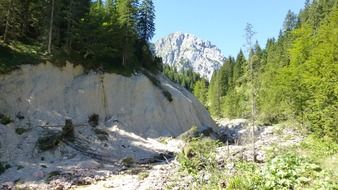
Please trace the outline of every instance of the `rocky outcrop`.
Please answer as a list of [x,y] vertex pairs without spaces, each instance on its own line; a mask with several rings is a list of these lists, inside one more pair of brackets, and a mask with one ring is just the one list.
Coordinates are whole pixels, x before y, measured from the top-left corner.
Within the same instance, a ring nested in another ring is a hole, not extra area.
[[65,119],[71,119],[75,125],[80,125],[87,124],[89,115],[98,114],[100,118],[100,122],[109,127],[117,123],[127,132],[132,132],[143,137],[176,136],[188,130],[193,126],[202,127],[214,127],[215,125],[205,108],[189,92],[160,75],[157,78],[163,88],[167,90],[172,95],[173,101],[169,102],[163,95],[160,89],[155,86],[144,74],[137,74],[130,77],[126,77],[115,74],[101,74],[93,72],[85,73],[80,65],[75,67],[69,63],[63,68],[58,68],[49,63],[46,64],[40,64],[36,66],[26,65],[8,75],[4,75],[0,76],[0,113],[5,113],[13,118],[19,113],[23,115],[26,121],[33,126],[55,126],[64,124]]
[[169,35],[159,40],[155,44],[155,51],[157,56],[161,57],[164,63],[175,67],[179,70],[189,68],[210,80],[212,73],[222,65],[224,60],[224,57],[219,49],[208,41],[204,41],[196,36],[191,34],[181,33],[177,32]]

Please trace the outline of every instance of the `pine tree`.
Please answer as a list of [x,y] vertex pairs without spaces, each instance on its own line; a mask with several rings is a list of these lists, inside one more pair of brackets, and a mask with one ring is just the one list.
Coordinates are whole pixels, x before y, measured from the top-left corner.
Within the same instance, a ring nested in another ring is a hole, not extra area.
[[121,36],[123,45],[122,43],[121,45],[122,49],[122,65],[125,66],[129,63],[129,59],[133,54],[134,51],[133,46],[136,39],[136,34],[137,4],[137,0],[118,0],[117,5],[117,12],[118,16],[117,20],[119,24],[122,31],[122,36]]
[[193,89],[193,93],[203,105],[206,105],[207,99],[207,88],[206,81],[204,80],[198,80],[194,85]]
[[296,27],[298,23],[298,16],[290,10],[289,10],[285,18],[283,25],[283,30],[286,31],[290,31],[296,28]]
[[240,83],[239,79],[244,75],[245,63],[246,62],[243,51],[241,49],[237,56],[235,66],[234,64],[233,73],[233,83]]
[[208,104],[209,110],[213,116],[220,117],[221,115],[221,96],[219,82],[219,77],[218,72],[220,71],[215,71],[212,76],[211,79],[208,91]]
[[137,25],[138,33],[139,37],[145,42],[149,41],[154,35],[155,30],[155,26],[154,22],[155,18],[155,9],[152,0],[143,0],[139,8],[139,16]]

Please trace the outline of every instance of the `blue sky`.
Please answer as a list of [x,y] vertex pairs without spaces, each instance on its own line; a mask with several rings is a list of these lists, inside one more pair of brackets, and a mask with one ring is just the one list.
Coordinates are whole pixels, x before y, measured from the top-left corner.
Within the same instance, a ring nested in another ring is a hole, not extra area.
[[220,48],[225,56],[231,55],[236,56],[240,48],[242,48],[245,41],[244,36],[244,28],[248,22],[252,24],[256,33],[255,38],[263,48],[265,45],[265,41],[269,38],[278,36],[279,32],[282,27],[285,16],[289,9],[296,13],[304,6],[305,0],[154,0],[156,11],[156,33],[153,39],[154,42],[159,39],[173,32],[182,32],[195,34],[204,40],[208,40]]

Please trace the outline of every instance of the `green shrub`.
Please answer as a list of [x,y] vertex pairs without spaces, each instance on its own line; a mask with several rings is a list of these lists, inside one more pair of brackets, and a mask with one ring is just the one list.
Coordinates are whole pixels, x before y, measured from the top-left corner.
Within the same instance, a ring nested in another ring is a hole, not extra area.
[[8,164],[1,162],[0,163],[0,175],[6,171],[8,169],[12,167]]
[[6,125],[12,122],[14,121],[9,117],[5,115],[1,114],[0,115],[0,123],[4,125]]
[[173,100],[171,93],[169,91],[162,89],[162,93],[166,98],[169,102],[172,102]]
[[61,137],[65,139],[70,141],[74,141],[75,140],[74,127],[72,122],[73,121],[68,119],[65,121],[65,125],[62,129],[62,132]]
[[98,126],[99,122],[99,115],[97,114],[93,114],[88,117],[88,122],[90,126],[94,127]]
[[216,149],[220,144],[219,142],[209,139],[192,138],[190,142],[187,143],[182,152],[178,154],[178,160],[181,165],[181,168],[191,174],[196,175],[200,170],[207,169],[215,168],[217,165],[217,163],[215,159],[215,153]]
[[338,145],[333,139],[326,137],[320,139],[317,137],[313,135],[310,135],[312,136],[308,136],[301,144],[301,147],[307,151],[309,151],[310,154],[313,159],[320,158],[333,155],[338,153]]
[[59,144],[62,140],[66,140],[72,142],[75,140],[74,127],[71,120],[67,120],[65,121],[65,125],[62,129],[62,132],[56,133],[46,134],[48,135],[38,138],[37,145],[40,150],[44,151],[52,149],[58,146]]
[[172,102],[173,101],[172,94],[162,86],[161,82],[154,74],[149,72],[150,71],[144,70],[142,70],[143,74],[152,82],[154,86],[158,87],[162,92],[162,93],[166,99],[170,102]]
[[278,156],[269,161],[263,169],[262,174],[263,181],[262,182],[262,189],[302,189],[307,187],[315,189],[321,188],[328,189],[334,189],[334,187],[338,185],[333,179],[330,179],[330,173],[324,170],[322,170],[320,166],[314,163],[309,160],[292,153],[282,155]]
[[54,148],[57,147],[60,142],[62,138],[63,137],[59,134],[50,134],[52,135],[48,135],[43,137],[38,138],[37,144],[39,149],[43,151],[49,150]]
[[25,64],[36,64],[40,62],[41,60],[37,54],[39,51],[37,46],[24,44],[17,42],[14,43],[9,44],[11,45],[7,45],[0,43],[0,74],[4,74],[9,73],[14,70],[18,68],[18,66]]
[[28,131],[28,129],[22,128],[16,128],[15,130],[16,134],[21,135],[24,133]]
[[143,180],[149,176],[149,172],[147,171],[142,171],[144,172],[140,172],[138,175],[138,179],[140,180]]
[[131,157],[127,157],[123,159],[122,159],[121,163],[123,164],[121,165],[128,167],[132,166],[135,162],[133,158]]
[[199,137],[199,133],[197,128],[196,126],[192,126],[189,130],[180,135],[179,138],[185,141],[189,141],[191,140]]
[[108,139],[109,134],[105,131],[100,129],[95,128],[94,131],[99,140],[103,141],[107,141]]
[[61,172],[59,171],[53,171],[49,173],[48,174],[46,178],[46,181],[49,182],[52,180],[53,180],[53,178],[57,177],[55,176],[60,176],[61,174]]

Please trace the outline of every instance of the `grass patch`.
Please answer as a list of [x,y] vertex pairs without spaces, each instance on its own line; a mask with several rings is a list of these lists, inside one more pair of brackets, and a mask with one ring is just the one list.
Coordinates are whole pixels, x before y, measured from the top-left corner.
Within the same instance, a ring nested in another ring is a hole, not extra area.
[[149,172],[147,171],[143,171],[139,173],[138,174],[138,178],[139,180],[143,180],[149,176]]

